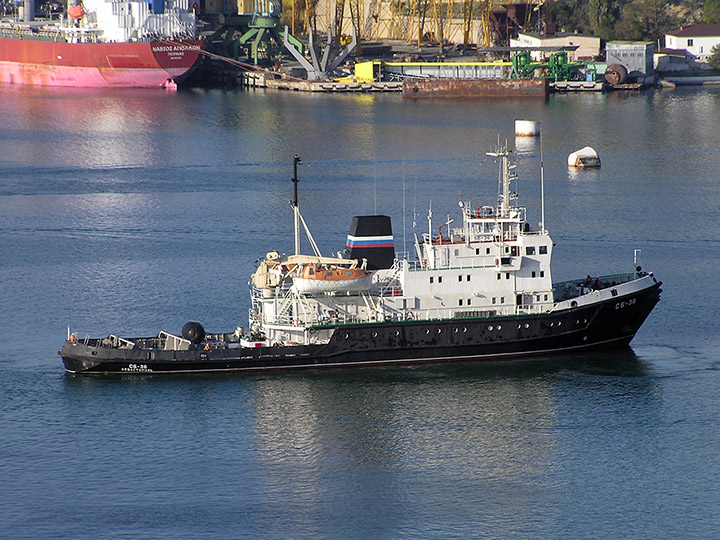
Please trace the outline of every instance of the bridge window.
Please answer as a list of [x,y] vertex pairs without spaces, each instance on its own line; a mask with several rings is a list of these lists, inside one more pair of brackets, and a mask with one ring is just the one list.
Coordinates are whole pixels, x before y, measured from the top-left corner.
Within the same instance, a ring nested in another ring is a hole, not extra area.
[[457,305],[462,306],[463,306],[463,299],[459,299],[459,304]]
[[535,247],[533,246],[527,246],[526,249],[526,255],[534,255],[535,253]]
[[539,254],[547,254],[547,246],[539,246]]
[[531,276],[533,278],[537,277],[536,276],[536,272],[534,271],[532,271]]
[[544,276],[544,271],[541,270],[540,273],[540,277],[543,278]]
[[432,276],[430,276],[429,281],[430,284],[433,284],[434,282],[434,277]]

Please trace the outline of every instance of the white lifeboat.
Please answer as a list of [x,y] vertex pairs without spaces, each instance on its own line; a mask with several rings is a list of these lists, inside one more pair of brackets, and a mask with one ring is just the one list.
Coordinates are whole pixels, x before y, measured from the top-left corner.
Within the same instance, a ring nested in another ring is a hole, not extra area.
[[371,283],[372,274],[360,268],[351,268],[329,265],[305,264],[300,267],[297,275],[293,277],[293,286],[298,293],[307,294],[333,292],[367,291]]

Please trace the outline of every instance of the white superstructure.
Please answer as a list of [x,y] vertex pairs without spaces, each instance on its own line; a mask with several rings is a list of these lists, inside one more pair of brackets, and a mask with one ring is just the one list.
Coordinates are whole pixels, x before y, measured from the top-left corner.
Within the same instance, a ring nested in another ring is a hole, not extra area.
[[83,0],[84,16],[67,25],[68,34],[77,42],[114,42],[121,43],[162,38],[183,39],[191,39],[196,37],[196,17],[189,0],[164,0],[162,13],[153,13],[153,5],[143,0]]
[[516,195],[510,188],[515,178],[507,149],[503,148],[491,154],[500,161],[500,194],[497,206],[472,205],[469,201],[459,202],[463,225],[449,229],[443,224],[434,232],[431,211],[428,215],[428,232],[415,237],[416,260],[396,260],[392,268],[377,270],[368,291],[333,291],[305,294],[292,286],[295,256],[285,257],[271,251],[253,278],[253,305],[250,316],[251,332],[261,341],[269,343],[318,343],[329,339],[333,329],[323,330],[324,325],[365,323],[392,320],[423,320],[523,314],[549,312],[555,304],[551,273],[552,240],[546,230],[531,227],[526,218],[526,209],[515,205]]

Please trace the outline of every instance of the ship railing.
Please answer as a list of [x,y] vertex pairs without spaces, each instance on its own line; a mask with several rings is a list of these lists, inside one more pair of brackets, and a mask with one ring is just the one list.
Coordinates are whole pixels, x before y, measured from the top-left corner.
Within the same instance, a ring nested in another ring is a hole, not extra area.
[[473,309],[467,308],[455,308],[451,309],[443,308],[437,308],[422,310],[406,310],[406,313],[400,312],[392,319],[422,320],[460,319],[477,318],[534,314],[547,312],[552,307],[549,302],[544,304],[534,304],[517,306],[513,305],[503,306],[481,306]]
[[519,306],[484,306],[473,309],[451,309],[445,308],[419,309],[398,310],[390,312],[386,312],[382,318],[364,317],[344,317],[340,316],[327,319],[320,319],[316,324],[320,326],[324,325],[331,326],[341,324],[363,324],[379,322],[399,321],[429,321],[470,319],[538,314],[547,312],[553,306],[549,303],[534,304]]
[[512,314],[534,314],[545,313],[552,309],[553,303],[549,302],[541,302],[530,304],[517,305],[516,309],[516,313],[509,313]]
[[161,345],[164,350],[188,350],[191,345],[191,341],[188,340],[181,337],[170,334],[164,331],[160,331],[158,337],[162,345]]
[[[474,255],[473,256],[463,257],[455,257],[452,264],[443,264],[437,260],[435,266],[431,269],[447,269],[445,270],[460,269],[489,268],[495,267],[495,259],[498,257],[483,255],[482,256]],[[417,271],[423,271],[428,270],[428,267],[417,261],[409,261],[408,270],[412,272]]]
[[600,290],[620,285],[642,277],[646,273],[619,273],[610,275],[596,276],[589,275],[584,279],[579,279],[553,283],[553,290],[556,301],[560,301],[587,294],[595,290]]
[[103,344],[107,344],[109,347],[116,348],[122,348],[131,349],[135,347],[135,342],[131,341],[112,334],[103,340]]
[[345,313],[340,310],[328,310],[327,312],[319,315],[307,313],[292,315],[283,315],[266,318],[263,322],[267,325],[274,325],[298,327],[316,326],[344,324],[355,324],[371,322],[375,322],[375,319]]
[[[251,300],[260,304],[263,300],[284,299],[291,299],[318,298],[336,296],[337,293],[330,292],[298,293],[289,287],[285,287],[278,289],[261,289],[253,286],[251,289]],[[352,297],[361,296],[368,291],[344,291],[341,295]],[[386,283],[384,281],[380,283]]]

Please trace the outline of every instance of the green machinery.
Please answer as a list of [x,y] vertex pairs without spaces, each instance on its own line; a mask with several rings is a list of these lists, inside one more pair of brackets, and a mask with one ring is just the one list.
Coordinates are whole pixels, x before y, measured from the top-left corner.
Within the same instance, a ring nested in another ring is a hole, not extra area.
[[551,81],[563,81],[584,80],[588,79],[595,80],[596,72],[595,64],[591,62],[569,62],[567,51],[560,51],[550,54],[549,58],[547,62],[531,62],[529,51],[523,51],[514,55],[512,59],[512,78],[519,79],[542,78],[546,78]]
[[[279,1],[263,0],[254,0],[254,11],[246,13],[226,13],[224,22],[207,40],[211,48],[212,52],[237,59],[245,52],[256,66],[260,59],[263,55],[268,61],[279,55],[283,45],[286,29],[280,22],[281,9]],[[288,41],[302,52],[304,48],[303,44],[292,35],[288,35]]]

